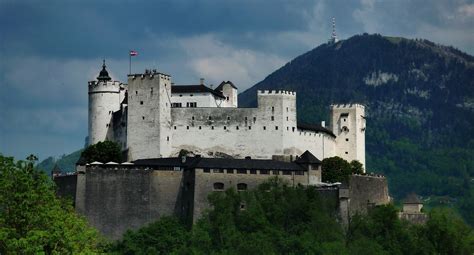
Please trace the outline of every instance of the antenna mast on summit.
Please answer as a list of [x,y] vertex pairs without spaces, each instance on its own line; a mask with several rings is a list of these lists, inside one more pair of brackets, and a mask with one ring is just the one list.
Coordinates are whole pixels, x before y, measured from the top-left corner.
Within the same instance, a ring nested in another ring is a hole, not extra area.
[[331,43],[337,43],[338,39],[337,40],[336,29],[336,24],[334,16],[332,19],[332,33],[331,37],[329,41]]

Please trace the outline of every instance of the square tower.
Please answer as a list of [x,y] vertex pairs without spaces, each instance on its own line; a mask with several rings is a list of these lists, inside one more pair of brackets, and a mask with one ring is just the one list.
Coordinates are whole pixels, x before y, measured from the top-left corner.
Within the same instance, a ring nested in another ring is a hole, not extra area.
[[364,172],[365,170],[365,132],[366,128],[365,107],[360,104],[345,104],[341,105],[331,105],[331,130],[336,136],[336,155],[348,161],[357,160],[364,166]]
[[171,90],[171,79],[169,75],[156,72],[147,71],[143,74],[128,75],[128,111],[127,132],[128,160],[165,157],[169,156],[171,149],[171,104],[170,100]]

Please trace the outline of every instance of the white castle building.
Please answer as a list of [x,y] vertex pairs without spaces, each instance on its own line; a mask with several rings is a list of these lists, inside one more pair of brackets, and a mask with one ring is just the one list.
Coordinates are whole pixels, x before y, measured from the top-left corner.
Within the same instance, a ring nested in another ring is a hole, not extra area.
[[296,93],[287,91],[258,91],[258,108],[238,108],[237,89],[231,81],[224,81],[215,89],[207,87],[202,79],[199,85],[174,85],[171,81],[171,76],[156,71],[147,70],[142,74],[128,74],[128,84],[112,81],[108,74],[104,61],[103,68],[96,81],[89,81],[89,107],[88,144],[94,144],[100,141],[111,140],[119,143],[130,161],[140,159],[167,157],[176,157],[180,151],[184,150],[207,157],[225,157],[244,158],[248,156],[257,159],[294,158],[307,150],[319,159],[338,156],[349,161],[358,160],[365,166],[365,131],[366,127],[364,106],[357,104],[331,105],[330,125],[327,129],[322,121],[322,125],[297,124]]

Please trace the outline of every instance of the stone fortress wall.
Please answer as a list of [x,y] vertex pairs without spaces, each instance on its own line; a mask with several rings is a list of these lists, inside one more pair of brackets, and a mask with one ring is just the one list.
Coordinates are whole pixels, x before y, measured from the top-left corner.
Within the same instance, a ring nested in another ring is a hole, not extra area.
[[285,91],[258,91],[258,108],[227,108],[223,107],[217,108],[171,108],[172,126],[172,151],[170,156],[175,156],[183,149],[207,156],[213,156],[217,153],[223,153],[233,157],[242,158],[246,156],[257,158],[267,159],[275,155],[301,155],[306,149],[319,158],[335,156],[335,139],[327,133],[308,130],[302,130],[298,128],[296,118],[296,93]]

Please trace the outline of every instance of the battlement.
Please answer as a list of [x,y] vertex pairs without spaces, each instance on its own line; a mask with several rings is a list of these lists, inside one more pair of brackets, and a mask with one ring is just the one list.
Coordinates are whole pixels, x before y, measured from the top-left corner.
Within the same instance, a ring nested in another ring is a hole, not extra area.
[[332,109],[345,109],[360,108],[365,109],[365,106],[361,104],[356,103],[354,103],[349,104],[333,104],[329,107]]
[[158,72],[156,69],[151,70],[147,69],[146,68],[144,73],[130,74],[128,76],[129,78],[134,79],[138,78],[143,79],[147,78],[152,79],[157,78],[166,80],[170,80],[171,76],[170,75]]
[[101,85],[106,86],[118,86],[122,84],[120,81],[109,81],[105,82],[99,81],[89,81],[88,83],[89,87],[93,86],[97,86]]
[[257,93],[257,95],[285,95],[296,96],[296,92],[291,91],[279,90],[258,90]]

